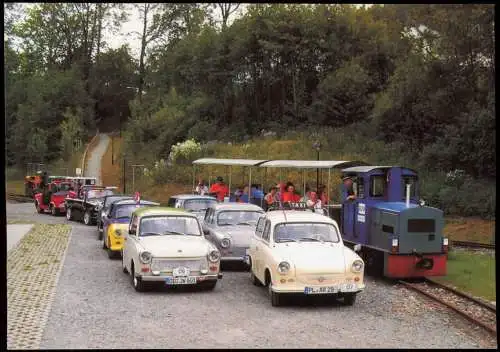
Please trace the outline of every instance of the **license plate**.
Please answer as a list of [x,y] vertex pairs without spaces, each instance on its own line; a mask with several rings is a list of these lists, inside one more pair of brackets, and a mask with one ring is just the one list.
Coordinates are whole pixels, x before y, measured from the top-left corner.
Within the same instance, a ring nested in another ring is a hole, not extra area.
[[167,277],[165,280],[166,284],[169,285],[173,285],[192,284],[196,284],[196,277]]
[[188,268],[183,267],[173,268],[173,276],[176,277],[184,277],[189,276],[190,272],[190,269]]
[[314,287],[305,287],[304,292],[306,294],[329,294],[341,292],[351,292],[356,291],[356,285],[351,283],[347,283],[343,284],[334,286]]

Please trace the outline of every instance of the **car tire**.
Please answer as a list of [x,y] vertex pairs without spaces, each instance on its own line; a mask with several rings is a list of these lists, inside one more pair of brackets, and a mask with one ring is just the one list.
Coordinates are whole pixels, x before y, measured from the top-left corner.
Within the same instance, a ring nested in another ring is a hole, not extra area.
[[35,206],[37,211],[37,213],[42,214],[43,212],[43,211],[40,206],[38,202],[35,202]]
[[202,287],[207,290],[214,290],[216,286],[217,282],[216,280],[211,280],[213,281],[208,281],[202,284]]
[[130,273],[131,281],[132,285],[137,292],[141,292],[145,291],[145,283],[140,279],[142,278],[137,277],[135,273],[135,269],[132,265],[131,270],[131,275]]
[[91,215],[89,211],[87,211],[89,210],[85,211],[83,218],[83,223],[88,226],[91,226],[92,224]]
[[103,244],[102,248],[106,250],[108,248],[106,244],[106,238],[103,237]]
[[58,210],[55,206],[51,206],[51,212],[52,216],[58,216],[59,214],[59,208]]
[[354,305],[354,304],[356,300],[357,294],[355,293],[348,293],[344,295],[344,304],[350,306]]
[[271,305],[274,307],[280,306],[281,304],[281,296],[280,294],[273,291],[272,290],[272,285],[270,282],[268,285],[268,290],[271,300]]
[[108,248],[107,251],[109,259],[114,259],[118,258],[119,253],[115,252]]
[[125,263],[123,257],[123,252],[121,256],[122,258],[122,269],[123,273],[128,274],[128,271],[125,265]]
[[258,286],[262,286],[261,282],[259,280],[255,275],[253,271],[251,257],[250,260],[250,266],[249,264],[250,270],[250,279],[253,285]]
[[66,219],[69,221],[73,220],[72,212],[71,207],[68,207],[66,210]]

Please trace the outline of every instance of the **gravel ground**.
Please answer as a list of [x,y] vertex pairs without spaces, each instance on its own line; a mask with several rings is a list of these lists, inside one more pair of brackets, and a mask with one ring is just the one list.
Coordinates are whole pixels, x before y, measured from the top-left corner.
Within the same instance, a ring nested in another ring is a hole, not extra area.
[[[468,348],[491,347],[471,332],[471,326],[461,322],[455,316],[412,293],[383,281],[367,278],[367,289],[360,294],[355,306],[349,307],[328,299],[289,299],[285,307],[273,308],[264,288],[251,285],[248,272],[226,271],[223,278],[214,291],[174,290],[159,289],[144,293],[135,293],[127,275],[122,272],[120,260],[109,260],[95,236],[95,227],[75,225],[72,232],[72,237],[40,348],[227,348]],[[15,205],[7,204],[7,215],[15,213],[18,218],[25,217],[30,220],[59,221],[65,219],[35,214],[33,204]]]
[[97,145],[90,151],[90,155],[84,172],[85,177],[97,177],[97,184],[100,185],[101,183],[101,172],[100,174],[101,166],[101,160],[105,153],[109,143],[111,139],[105,134],[100,133],[99,136],[99,141]]

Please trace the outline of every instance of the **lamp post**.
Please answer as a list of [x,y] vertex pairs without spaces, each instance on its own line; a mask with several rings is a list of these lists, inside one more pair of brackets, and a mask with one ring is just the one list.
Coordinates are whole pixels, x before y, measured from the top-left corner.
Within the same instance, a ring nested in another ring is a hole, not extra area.
[[[317,161],[321,160],[320,159],[320,151],[321,145],[319,141],[317,140],[318,141],[314,142],[312,146],[315,151],[316,149],[317,155]],[[317,168],[317,185],[316,190],[320,189],[319,188],[319,168]]]

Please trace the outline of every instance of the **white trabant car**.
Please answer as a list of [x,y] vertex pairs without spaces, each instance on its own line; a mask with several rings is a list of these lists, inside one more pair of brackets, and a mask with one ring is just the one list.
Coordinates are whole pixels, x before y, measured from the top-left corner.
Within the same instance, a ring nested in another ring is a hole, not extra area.
[[254,284],[267,286],[273,307],[280,305],[280,296],[289,293],[301,293],[307,295],[328,294],[343,298],[345,304],[354,305],[356,294],[364,289],[364,262],[354,251],[344,246],[337,223],[330,218],[323,215],[306,211],[288,210],[277,210],[268,212],[259,219],[255,234],[252,238],[247,257],[247,263],[250,267],[251,279]]
[[122,251],[122,268],[125,273],[129,273],[133,287],[138,291],[144,291],[148,284],[161,283],[168,286],[187,285],[197,285],[210,289],[214,289],[218,279],[222,278],[220,271],[220,253],[215,246],[205,239],[199,221],[195,215],[180,209],[159,207],[140,208],[132,213],[128,231]]

